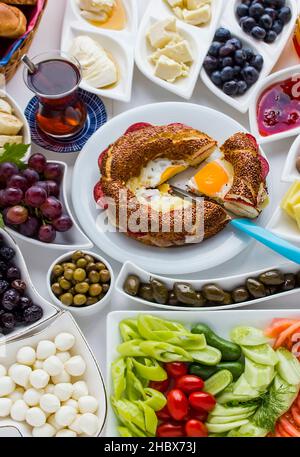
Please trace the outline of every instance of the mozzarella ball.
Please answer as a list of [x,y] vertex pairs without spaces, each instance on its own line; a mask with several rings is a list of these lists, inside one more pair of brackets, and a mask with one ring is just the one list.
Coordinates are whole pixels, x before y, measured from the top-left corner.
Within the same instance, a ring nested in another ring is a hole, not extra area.
[[29,406],[26,404],[24,400],[18,400],[12,405],[10,413],[12,419],[18,422],[22,422],[26,420],[26,416],[28,409],[29,411]]
[[18,387],[8,396],[12,401],[13,403],[17,401],[18,400],[22,400],[24,395],[25,391],[22,387]]
[[38,343],[36,354],[38,359],[41,360],[45,360],[50,357],[55,355],[56,353],[56,348],[55,344],[51,341],[47,340],[43,340]]
[[65,438],[73,438],[77,437],[77,434],[73,431],[66,429],[62,429],[64,430],[61,430],[56,433],[56,437]]
[[28,410],[26,414],[26,422],[33,427],[39,427],[43,426],[46,422],[46,416],[44,412],[39,408],[37,407],[33,407]]
[[0,364],[0,377],[6,376],[7,375],[7,371],[6,367]]
[[40,399],[44,392],[41,390],[37,390],[33,388],[29,388],[24,394],[23,399],[26,403],[27,405],[31,407],[39,405]]
[[69,406],[63,406],[56,412],[55,417],[55,419],[58,424],[62,426],[68,427],[76,418],[77,413],[75,409]]
[[16,386],[13,380],[8,376],[4,376],[0,378],[0,397],[2,397],[6,396],[10,394],[14,391]]
[[36,358],[36,354],[35,350],[31,347],[30,346],[26,346],[18,350],[16,358],[17,360],[17,362],[23,365],[32,366],[35,362]]
[[80,421],[81,415],[79,414],[77,414],[76,418],[73,422],[69,427],[69,429],[75,432],[79,435],[81,435],[83,432],[79,424],[79,419]]
[[38,437],[42,438],[47,437],[54,437],[56,433],[56,429],[51,425],[47,423],[42,426],[33,428],[32,433],[33,437]]
[[64,367],[63,363],[62,363],[55,355],[48,358],[44,361],[43,368],[50,376],[57,376],[63,371]]
[[86,368],[86,364],[84,360],[81,356],[74,356],[66,362],[64,366],[66,371],[72,376],[77,377],[82,376],[85,372]]
[[60,426],[56,421],[55,416],[55,414],[50,415],[47,419],[47,422],[57,430],[62,430],[60,429],[64,428],[64,426]]
[[61,373],[59,375],[51,377],[53,384],[68,383],[72,382],[71,381],[71,376],[63,369]]
[[57,352],[56,356],[60,359],[63,364],[67,362],[71,357],[71,354],[68,352]]
[[40,406],[43,411],[47,413],[54,413],[58,411],[60,407],[60,400],[55,395],[51,394],[46,394],[42,396],[40,400]]
[[46,387],[49,382],[50,378],[49,374],[45,371],[40,369],[36,370],[35,370],[30,374],[30,378],[29,379],[32,386],[37,389],[41,389]]
[[25,388],[28,387],[29,383],[30,373],[31,375],[32,369],[28,366],[19,364],[15,364],[11,366],[9,370],[9,374],[12,379],[16,384]]
[[87,385],[84,381],[79,381],[73,384],[73,393],[72,398],[76,400],[78,400],[83,396],[87,396],[89,393]]
[[94,436],[97,432],[99,428],[100,423],[98,417],[95,415],[90,413],[86,413],[81,416],[79,420],[79,426],[86,435],[90,436]]
[[97,411],[98,407],[98,402],[95,397],[89,396],[82,396],[78,401],[78,405],[80,413],[84,414],[85,413],[94,413]]
[[77,413],[78,411],[79,413],[78,403],[77,401],[73,399],[70,399],[66,401],[63,404],[63,406],[69,406],[75,409]]
[[10,413],[13,403],[11,399],[7,398],[0,398],[0,417],[3,418],[8,417]]
[[61,333],[55,337],[55,344],[58,350],[61,351],[68,351],[74,346],[75,342],[75,338],[72,334],[68,333]]
[[73,385],[70,383],[59,383],[61,384],[57,384],[54,389],[54,394],[58,397],[60,401],[66,401],[70,399],[73,393]]
[[45,393],[50,394],[54,394],[55,385],[53,384],[48,384],[44,390],[45,390]]
[[36,360],[33,366],[33,368],[34,370],[43,369],[43,361],[39,360]]

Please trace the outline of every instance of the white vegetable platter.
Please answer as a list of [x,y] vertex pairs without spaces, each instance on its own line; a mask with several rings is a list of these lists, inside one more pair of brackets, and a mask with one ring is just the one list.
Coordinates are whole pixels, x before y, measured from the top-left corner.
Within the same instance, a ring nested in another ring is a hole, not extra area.
[[[75,344],[71,351],[71,355],[81,355],[86,363],[86,372],[82,377],[74,378],[77,381],[83,380],[87,383],[89,390],[89,394],[93,396],[98,400],[99,406],[97,414],[99,421],[99,427],[94,437],[100,436],[103,430],[107,413],[107,402],[106,391],[102,375],[100,369],[90,348],[80,329],[72,317],[70,313],[62,312],[50,322],[50,324],[43,328],[39,328],[34,334],[22,338],[17,341],[10,342],[6,344],[0,345],[0,363],[8,368],[16,362],[16,355],[19,349],[25,346],[31,346],[35,348],[40,340],[54,340],[59,333],[65,332],[70,333],[75,336],[76,340]],[[33,429],[25,423],[20,423],[8,418],[4,418],[0,420],[0,427],[12,427],[18,430],[23,437],[32,437],[31,431]]]
[[[47,248],[52,249],[50,250],[61,249],[59,250],[66,249],[74,250],[81,249],[88,249],[94,246],[81,229],[73,216],[68,202],[67,191],[67,185],[66,178],[68,171],[67,165],[64,162],[54,161],[50,163],[58,164],[63,170],[63,179],[61,184],[60,195],[60,200],[62,203],[65,213],[69,215],[73,223],[73,227],[67,232],[63,233],[57,233],[57,236],[55,242],[50,244],[46,244]],[[38,240],[31,238],[26,237],[8,227],[6,229],[9,234],[17,240],[23,241],[33,245],[37,247],[45,246],[45,244]]]
[[285,182],[291,183],[295,181],[296,180],[300,180],[300,174],[297,169],[296,166],[296,161],[298,156],[300,156],[300,134],[295,140],[292,145],[289,151],[285,164],[282,175],[282,181]]
[[[287,4],[291,9],[292,13],[292,17],[289,23],[284,27],[283,32],[279,35],[277,40],[272,44],[267,44],[262,41],[258,41],[243,31],[238,22],[235,11],[236,7],[242,0],[227,0],[225,10],[219,26],[225,27],[230,30],[233,36],[239,38],[246,47],[250,47],[257,54],[261,54],[264,59],[264,65],[261,71],[260,76],[258,81],[265,81],[265,77],[269,74],[276,63],[293,32],[298,12],[298,4],[297,0],[287,0]],[[201,73],[201,77],[205,85],[217,96],[223,101],[239,111],[243,113],[247,112],[251,104],[259,82],[255,83],[244,95],[233,97],[227,95],[218,87],[213,83],[203,67]]]
[[[212,0],[211,9],[212,7],[212,17],[210,22],[202,26],[196,26],[190,25],[178,19],[167,4],[165,0],[152,0],[149,5],[143,18],[140,25],[137,40],[135,51],[135,62],[141,72],[150,80],[165,89],[183,98],[187,99],[191,98],[204,60],[214,36],[223,8],[223,0]],[[150,27],[157,22],[172,17],[176,18],[178,33],[189,42],[194,60],[191,66],[187,77],[179,78],[173,83],[168,82],[154,75],[155,66],[148,60],[154,51],[151,47],[147,38],[147,34]]]
[[28,333],[34,330],[42,324],[46,323],[58,314],[59,310],[52,304],[39,295],[32,282],[26,265],[22,254],[18,246],[13,238],[4,230],[0,228],[0,234],[4,240],[7,245],[15,250],[15,256],[12,262],[20,269],[22,281],[23,279],[27,285],[26,293],[32,300],[34,304],[41,306],[44,312],[43,318],[37,322],[28,326],[21,326],[16,328],[13,332],[6,336],[0,334],[0,345],[3,340],[8,341],[19,338]]
[[175,283],[181,282],[190,284],[195,290],[200,291],[206,285],[214,284],[226,291],[230,291],[238,287],[244,286],[248,278],[256,278],[262,273],[272,270],[278,269],[284,273],[291,273],[296,274],[300,269],[299,265],[289,262],[285,262],[277,265],[247,273],[226,277],[201,280],[197,280],[177,279],[155,275],[140,268],[132,262],[126,262],[122,268],[116,282],[116,290],[124,299],[131,300],[137,304],[168,311],[180,311],[191,312],[195,311],[204,312],[228,310],[233,309],[256,305],[260,305],[269,302],[275,298],[283,298],[293,295],[300,295],[300,289],[296,288],[290,291],[285,292],[237,304],[212,306],[206,307],[199,307],[185,306],[185,307],[165,305],[150,302],[138,297],[134,297],[129,295],[125,292],[123,287],[127,277],[130,275],[135,275],[139,277],[142,283],[149,283],[152,277],[166,284],[171,291]]
[[[118,345],[122,343],[119,328],[120,322],[126,319],[134,319],[140,314],[152,315],[162,319],[180,322],[188,328],[199,323],[204,323],[212,328],[212,330],[222,337],[229,339],[229,334],[232,329],[237,326],[252,326],[263,329],[270,324],[273,318],[296,318],[300,319],[300,315],[299,311],[293,310],[243,310],[239,311],[235,310],[230,312],[230,318],[227,312],[209,312],[205,313],[195,312],[188,313],[177,311],[172,313],[165,311],[158,312],[132,311],[113,312],[108,315],[107,322],[107,383],[108,399],[113,393],[111,371],[111,365],[119,356],[117,350]],[[118,421],[109,403],[106,436],[115,437],[119,436],[117,431]]]
[[61,42],[61,51],[68,53],[76,37],[85,35],[91,38],[101,45],[105,49],[115,62],[118,68],[119,82],[110,87],[100,89],[92,87],[82,79],[80,87],[85,90],[94,94],[105,97],[124,102],[129,102],[131,98],[134,63],[134,45],[136,37],[138,20],[136,0],[122,0],[127,16],[127,26],[122,30],[112,30],[98,27],[93,25],[83,18],[80,13],[79,0],[68,0],[64,20]]

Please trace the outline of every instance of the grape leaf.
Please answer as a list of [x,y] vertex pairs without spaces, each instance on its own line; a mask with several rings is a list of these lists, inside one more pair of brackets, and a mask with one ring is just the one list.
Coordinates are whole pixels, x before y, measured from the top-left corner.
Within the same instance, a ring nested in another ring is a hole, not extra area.
[[18,166],[21,169],[25,168],[26,166],[22,160],[25,156],[30,146],[31,145],[21,144],[5,144],[3,149],[4,149],[3,153],[0,156],[0,163],[9,162],[11,162]]

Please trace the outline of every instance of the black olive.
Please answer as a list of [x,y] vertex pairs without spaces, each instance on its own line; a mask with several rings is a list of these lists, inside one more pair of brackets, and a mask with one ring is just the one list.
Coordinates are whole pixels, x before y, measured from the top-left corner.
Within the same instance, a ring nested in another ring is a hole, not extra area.
[[129,295],[134,297],[138,295],[138,293],[140,285],[140,280],[137,276],[133,275],[129,275],[126,280],[124,286],[124,291]]
[[282,286],[281,285],[281,290],[284,291],[289,291],[294,289],[296,285],[296,278],[294,274],[285,274],[284,277],[284,282]]
[[154,278],[151,278],[150,283],[152,288],[153,296],[154,300],[158,303],[161,304],[167,304],[169,296],[169,293],[167,288],[166,285],[162,282]]
[[217,285],[211,284],[213,285],[207,285],[203,287],[202,292],[206,300],[207,300],[213,303],[215,302],[218,303],[222,303],[225,299],[226,296],[224,291],[219,287]]
[[152,302],[153,302],[153,293],[151,285],[147,284],[142,284],[139,290],[139,297],[147,301]]
[[198,306],[198,301],[197,294],[195,290],[190,284],[186,283],[175,283],[174,286],[174,293],[179,302],[183,303],[184,305],[193,306]]
[[257,280],[253,278],[249,278],[247,281],[247,286],[248,290],[252,296],[253,297],[256,299],[262,298],[267,296],[266,288],[265,288],[264,284]]
[[250,296],[248,290],[244,287],[237,287],[232,293],[233,301],[236,303],[240,303],[248,301],[250,298]]
[[262,283],[268,286],[275,286],[280,285],[284,283],[284,274],[278,270],[272,270],[261,274],[258,279]]

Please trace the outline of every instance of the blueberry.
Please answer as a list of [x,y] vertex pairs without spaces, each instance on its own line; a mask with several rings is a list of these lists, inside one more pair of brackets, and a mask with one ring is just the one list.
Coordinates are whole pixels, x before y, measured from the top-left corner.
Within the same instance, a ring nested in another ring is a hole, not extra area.
[[3,260],[8,261],[8,262],[14,258],[15,254],[14,248],[13,250],[12,248],[5,246],[4,246],[0,248],[0,256],[1,256]]
[[272,27],[272,31],[274,31],[277,35],[281,34],[282,30],[283,30],[284,24],[282,20],[280,19],[276,19],[278,20],[275,20]]
[[234,76],[236,78],[240,76],[241,74],[241,70],[242,70],[241,66],[237,65],[236,64],[233,68]]
[[276,0],[264,0],[264,3],[265,7],[274,8],[276,8]]
[[0,293],[1,295],[8,290],[9,286],[9,283],[7,281],[3,280],[1,280],[0,283]]
[[270,44],[275,42],[278,36],[276,32],[272,30],[268,31],[266,36],[264,40],[266,43]]
[[266,14],[272,18],[274,21],[277,18],[278,14],[278,13],[275,9],[271,8],[265,8],[265,14]]
[[226,45],[232,46],[237,50],[242,48],[242,44],[240,40],[237,38],[233,38],[229,40],[226,43]]
[[39,321],[43,316],[43,311],[41,307],[37,305],[32,305],[32,306],[24,310],[24,314],[23,312],[24,317],[24,321],[27,323],[33,323]]
[[12,330],[15,328],[16,324],[15,318],[14,317],[12,313],[5,313],[1,315],[0,321],[0,325],[3,329],[8,330]]
[[264,60],[262,56],[260,55],[255,55],[250,61],[250,65],[257,69],[259,71],[261,71],[264,63]]
[[220,86],[222,83],[221,73],[220,71],[216,71],[211,74],[211,79],[213,83],[217,86]]
[[250,48],[243,48],[243,50],[246,54],[247,58],[247,62],[248,60],[249,62],[254,55],[254,53],[252,49]]
[[285,6],[286,4],[286,0],[274,0],[275,5],[277,9],[279,9]]
[[214,41],[223,42],[225,43],[227,40],[231,39],[231,34],[229,30],[221,27],[222,28],[217,29],[217,30],[214,37]]
[[241,3],[246,5],[249,6],[251,5],[252,1],[253,0],[242,0]]
[[6,263],[4,261],[0,260],[0,272],[5,273],[7,271],[8,267]]
[[241,80],[242,81],[238,81],[237,86],[238,84],[238,93],[239,95],[243,95],[248,89],[247,83],[245,81]]
[[249,15],[249,7],[245,4],[241,4],[237,6],[236,11],[238,17],[244,17]]
[[226,57],[222,59],[222,68],[223,68],[227,66],[231,66],[232,68],[233,64],[233,58],[231,57]]
[[225,44],[225,45],[221,47],[219,53],[220,57],[225,57],[230,55],[235,51],[235,47],[233,45],[229,44]]
[[242,75],[245,81],[248,85],[249,86],[254,84],[255,83],[256,83],[259,78],[259,73],[253,66],[247,65],[249,66],[244,67],[242,71]]
[[241,65],[242,65],[246,62],[247,58],[247,55],[243,48],[242,50],[237,50],[234,55],[234,57],[236,64]]
[[218,42],[213,42],[210,47],[208,53],[209,55],[214,57],[218,57],[220,48],[221,48],[222,44]]
[[21,277],[21,273],[19,269],[19,268],[12,266],[7,271],[7,279],[11,281],[22,278]]
[[33,304],[32,300],[30,298],[26,296],[21,296],[19,302],[19,308],[24,310],[32,306]]
[[266,30],[261,27],[257,26],[256,26],[252,29],[251,34],[255,39],[262,40],[265,38],[266,34]]
[[279,12],[278,17],[283,23],[283,24],[287,24],[291,19],[292,16],[291,9],[288,7],[285,6],[281,8]]
[[265,14],[260,18],[259,23],[259,25],[266,30],[270,30],[273,24],[273,20],[272,17],[266,14]]
[[256,4],[252,4],[249,9],[249,16],[255,19],[259,19],[264,13],[264,8],[262,4],[260,3],[254,3]]
[[232,96],[237,95],[238,91],[238,86],[237,82],[232,80],[227,82],[223,85],[223,92],[227,95]]
[[226,67],[222,69],[221,74],[222,81],[225,82],[232,80],[234,76],[233,68],[231,67]]
[[207,56],[204,61],[204,65],[203,63],[205,70],[210,73],[211,72],[217,69],[218,69],[218,61],[215,57],[209,56]]
[[250,33],[255,26],[256,26],[256,22],[253,18],[249,17],[241,23],[242,30],[246,33]]

